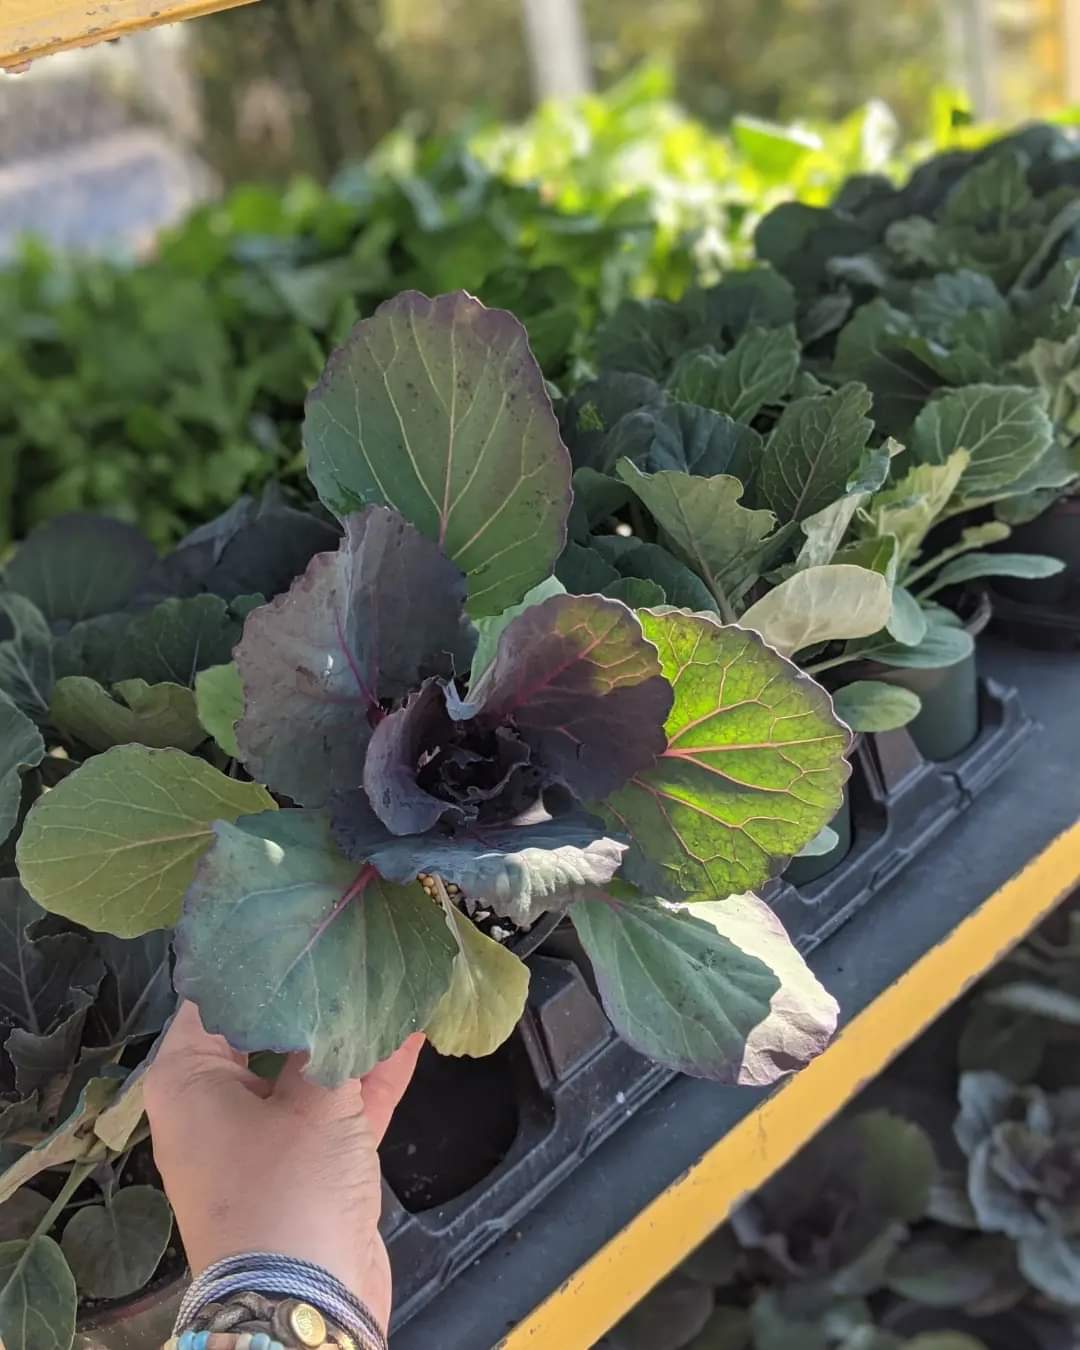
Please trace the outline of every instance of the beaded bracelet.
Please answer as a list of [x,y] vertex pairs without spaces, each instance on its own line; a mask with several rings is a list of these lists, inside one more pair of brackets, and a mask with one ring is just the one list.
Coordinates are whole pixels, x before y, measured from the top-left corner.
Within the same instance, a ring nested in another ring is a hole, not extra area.
[[172,1337],[165,1345],[164,1350],[286,1350],[282,1343],[274,1340],[266,1333],[228,1333],[192,1332],[188,1331],[179,1338]]
[[385,1335],[369,1311],[343,1283],[321,1266],[273,1253],[251,1253],[219,1261],[195,1279],[182,1300],[172,1336],[162,1350],[386,1350]]

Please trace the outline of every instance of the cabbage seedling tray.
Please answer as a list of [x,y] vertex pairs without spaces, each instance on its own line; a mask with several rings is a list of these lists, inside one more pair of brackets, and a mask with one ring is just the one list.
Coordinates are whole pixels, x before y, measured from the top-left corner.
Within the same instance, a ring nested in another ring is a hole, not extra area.
[[[428,1051],[383,1146],[385,1185],[383,1227],[394,1271],[396,1332],[470,1268],[494,1244],[505,1240],[543,1198],[567,1179],[676,1075],[645,1060],[616,1037],[601,1009],[587,961],[569,923],[550,932],[529,960],[533,978],[525,1018],[508,1042],[487,1060],[443,1059]],[[782,882],[768,896],[803,951],[809,952],[848,920],[940,834],[1005,767],[1035,724],[1024,715],[1015,689],[992,679],[981,682],[981,735],[962,755],[943,765],[924,760],[905,731],[865,737],[859,747],[853,790],[855,833],[852,851],[832,872],[800,891]]]
[[384,1176],[383,1230],[394,1272],[394,1328],[399,1327],[522,1218],[544,1196],[675,1075],[640,1056],[614,1034],[599,1004],[585,957],[567,925],[530,958],[531,986],[526,1014],[508,1042],[486,1060],[445,1059],[426,1049],[416,1076],[381,1148]]
[[[1029,735],[1035,723],[1013,724],[1023,747],[1013,774],[997,778],[1010,741],[983,733],[958,764],[948,765],[960,799],[947,834],[938,838],[814,950],[809,963],[841,1004],[841,1033],[816,1062],[773,1091],[724,1087],[683,1076],[614,1081],[592,1076],[588,1057],[571,1074],[578,1101],[591,1101],[604,1126],[573,1149],[568,1139],[556,1175],[540,1179],[531,1169],[532,1193],[514,1192],[507,1165],[457,1203],[456,1215],[479,1214],[485,1187],[501,1181],[503,1214],[485,1210],[488,1233],[471,1235],[468,1259],[455,1260],[447,1214],[415,1214],[390,1237],[399,1297],[394,1350],[586,1349],[721,1222],[741,1195],[761,1184],[981,974],[1080,881],[1080,720],[1075,713],[1080,657],[1026,651],[991,642],[979,646],[990,681],[983,693],[1007,721],[1010,699],[998,692],[1016,683],[1029,710],[1048,727],[1047,735]],[[419,1287],[408,1264],[405,1228],[414,1221],[443,1226],[446,1279]],[[539,970],[567,972],[566,957],[534,957]],[[440,1116],[445,1102],[428,1097],[430,1114]]]

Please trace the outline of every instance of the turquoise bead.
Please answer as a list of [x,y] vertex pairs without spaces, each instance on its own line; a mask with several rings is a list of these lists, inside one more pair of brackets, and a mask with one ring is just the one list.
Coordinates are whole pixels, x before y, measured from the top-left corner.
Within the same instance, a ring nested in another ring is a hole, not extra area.
[[[272,1343],[270,1336],[266,1333],[260,1332],[252,1335],[251,1344],[251,1350],[271,1350]],[[197,1350],[204,1350],[204,1347],[197,1347]]]
[[193,1345],[195,1337],[195,1332],[187,1331],[180,1338],[177,1350],[193,1350]]
[[204,1331],[195,1334],[192,1342],[192,1346],[191,1350],[207,1350],[207,1348],[210,1332]]

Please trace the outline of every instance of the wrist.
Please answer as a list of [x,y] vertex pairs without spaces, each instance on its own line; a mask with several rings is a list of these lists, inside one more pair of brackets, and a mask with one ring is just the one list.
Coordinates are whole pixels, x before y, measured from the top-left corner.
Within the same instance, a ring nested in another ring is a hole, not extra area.
[[220,1260],[196,1277],[182,1301],[168,1350],[280,1350],[387,1350],[382,1322],[351,1290],[326,1268],[276,1252],[247,1252]]
[[226,1229],[212,1235],[206,1240],[188,1244],[185,1237],[185,1248],[193,1281],[199,1279],[207,1272],[226,1263],[248,1258],[254,1253],[268,1252],[288,1260],[321,1268],[338,1281],[361,1303],[378,1302],[365,1287],[367,1264],[360,1252],[352,1250],[334,1224],[328,1222],[317,1227],[278,1233],[265,1224],[257,1227],[258,1241],[251,1240],[251,1227],[247,1223],[233,1235]]

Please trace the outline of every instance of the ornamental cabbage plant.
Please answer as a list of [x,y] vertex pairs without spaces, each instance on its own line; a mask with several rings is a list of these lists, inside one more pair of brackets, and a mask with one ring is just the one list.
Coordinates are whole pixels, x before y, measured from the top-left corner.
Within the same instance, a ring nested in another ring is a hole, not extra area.
[[1020,1272],[1038,1290],[1059,1304],[1075,1308],[1080,1302],[1080,1091],[1072,1087],[1051,1093],[1033,1085],[1021,1087],[994,1071],[964,1073],[959,1086],[960,1109],[953,1131],[967,1159],[966,1189],[967,1213],[955,1213],[950,1218],[986,1232],[1004,1234],[1014,1240]]
[[529,973],[514,947],[542,915],[568,913],[592,962],[607,1013],[626,1040],[663,1063],[725,1082],[765,1084],[802,1065],[828,1042],[838,1011],[754,891],[822,830],[841,803],[850,736],[823,689],[756,636],[711,614],[661,603],[635,609],[615,595],[568,595],[550,573],[566,542],[571,467],[542,378],[519,322],[461,292],[432,299],[407,291],[358,324],[308,399],[304,431],[311,483],[342,529],[272,601],[249,608],[231,662],[217,663],[198,684],[200,718],[219,746],[215,757],[124,743],[88,760],[33,805],[18,841],[19,873],[38,904],[91,928],[129,936],[176,924],[175,987],[238,1049],[306,1052],[310,1077],[327,1085],[364,1073],[418,1029],[444,1054],[487,1054],[510,1034],[526,1002]]

